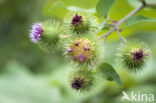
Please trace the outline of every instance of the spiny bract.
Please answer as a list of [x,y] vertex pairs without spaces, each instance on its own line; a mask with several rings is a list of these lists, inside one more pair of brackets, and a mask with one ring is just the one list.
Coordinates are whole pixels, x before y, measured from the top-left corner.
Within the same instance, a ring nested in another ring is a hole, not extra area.
[[30,36],[31,40],[36,43],[38,44],[38,46],[46,52],[50,53],[55,51],[58,47],[60,40],[60,25],[58,21],[49,21],[51,20],[40,23],[36,23],[35,26],[34,24]]
[[143,41],[137,40],[133,40],[126,42],[126,43],[123,47],[123,45],[118,49],[118,53],[117,54],[118,60],[120,60],[124,66],[126,68],[133,71],[139,71],[144,65],[146,61],[149,57],[150,55],[150,51],[145,44],[146,43],[141,42]]
[[82,38],[82,36],[91,34],[95,32],[96,32],[97,28],[97,21],[96,17],[91,14],[80,13],[80,12],[77,13],[73,12],[75,13],[70,13],[64,18],[63,27],[62,25],[63,31],[66,35],[67,34],[78,36],[81,36]]
[[73,72],[69,74],[69,81],[72,88],[78,91],[82,92],[90,89],[94,84],[95,79],[90,69],[89,71],[87,68],[81,68],[83,67],[75,69],[72,71]]

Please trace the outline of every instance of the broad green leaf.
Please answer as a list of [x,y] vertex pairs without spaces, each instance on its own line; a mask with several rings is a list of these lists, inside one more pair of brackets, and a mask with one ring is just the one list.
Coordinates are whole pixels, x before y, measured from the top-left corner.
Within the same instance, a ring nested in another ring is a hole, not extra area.
[[142,5],[142,2],[139,0],[127,0],[129,4],[135,7],[138,7]]
[[144,21],[148,22],[147,21],[151,22],[152,21],[156,21],[156,19],[151,18],[140,15],[136,15],[138,16],[133,16],[126,20],[126,25],[128,26],[141,22],[146,22]]
[[112,81],[112,80],[116,82],[120,85],[121,85],[121,81],[119,75],[118,74],[110,64],[106,63],[102,63],[99,67],[99,74],[100,74],[105,78],[110,81]]
[[110,30],[110,27],[106,27],[108,26],[104,27],[103,26],[102,30]]
[[48,15],[52,16],[56,18],[63,19],[64,16],[68,13],[68,9],[67,8],[64,4],[63,2],[59,1],[57,2],[53,3],[55,2],[53,2],[45,6],[45,8],[44,12]]
[[74,6],[85,9],[90,9],[95,7],[98,1],[99,0],[60,0],[67,6]]
[[96,10],[99,15],[99,16],[104,17],[106,18],[108,15],[109,11],[113,4],[114,4],[115,0],[99,0],[98,4],[96,6]]
[[85,11],[89,12],[87,11],[91,12],[95,12],[94,6],[95,7],[96,5],[98,0],[52,0],[52,1],[47,3],[47,5],[45,5],[44,12],[46,15],[49,15],[59,19],[63,19],[64,16],[70,11],[81,11],[85,12]]
[[120,20],[121,19],[133,10],[133,7],[129,4],[127,0],[116,0],[116,1],[112,7],[110,11],[110,19],[115,20]]
[[[138,7],[142,5],[142,2],[139,0],[126,0],[130,3],[129,4],[135,7]],[[156,5],[155,6],[154,4],[156,4],[156,1],[156,0],[145,0],[147,4],[153,4],[153,5],[151,5],[149,6],[156,7]]]
[[[111,20],[120,20],[135,9],[139,7],[140,6],[140,2],[135,0],[116,0],[116,2],[115,2],[110,10],[110,16],[109,16]],[[137,15],[141,15],[150,17],[152,18],[156,18],[156,13],[154,9],[150,8],[145,8],[143,9],[137,13]],[[148,1],[150,0],[146,0]],[[152,0],[154,1],[156,0]],[[136,5],[133,5],[134,4]]]
[[156,11],[156,0],[147,0],[145,1],[149,4],[152,4],[148,6],[152,8]]

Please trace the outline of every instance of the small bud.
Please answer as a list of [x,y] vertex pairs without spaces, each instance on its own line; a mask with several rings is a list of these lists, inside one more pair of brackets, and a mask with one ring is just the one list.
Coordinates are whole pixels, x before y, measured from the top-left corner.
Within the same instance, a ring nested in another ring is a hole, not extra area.
[[117,57],[118,55],[118,60],[120,60],[123,64],[124,66],[130,70],[135,71],[139,71],[144,65],[146,61],[149,57],[150,55],[150,51],[147,47],[142,41],[138,40],[134,40],[127,42],[126,45],[121,47],[118,52]]
[[66,34],[73,34],[77,36],[83,36],[91,34],[96,32],[97,28],[97,21],[96,17],[93,16],[93,15],[82,13],[73,13],[69,14],[65,17],[63,25],[63,30],[65,33]]
[[94,77],[90,70],[89,70],[85,68],[77,68],[79,69],[74,69],[74,70],[71,74],[70,72],[69,79],[69,80],[71,87],[72,88],[76,90],[81,92],[87,90],[88,90],[94,85],[94,81],[95,81]]
[[60,24],[58,22],[54,21],[45,21],[47,22],[37,23],[32,26],[32,29],[30,35],[31,41],[37,44],[38,44],[38,46],[46,52],[51,53],[49,52],[54,52],[58,47],[58,45],[60,41],[59,35],[60,33]]

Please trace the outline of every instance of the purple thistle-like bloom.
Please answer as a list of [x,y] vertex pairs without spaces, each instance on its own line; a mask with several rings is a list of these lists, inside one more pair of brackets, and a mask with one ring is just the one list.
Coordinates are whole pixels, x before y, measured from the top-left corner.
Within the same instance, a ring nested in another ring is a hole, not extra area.
[[83,62],[87,63],[87,57],[86,57],[81,54],[78,58],[79,61],[81,62],[85,61]]
[[85,57],[81,54],[78,58],[78,59],[81,63],[83,61]]
[[87,57],[83,58],[85,59],[84,63],[85,61],[85,65],[88,61],[87,62]]
[[76,13],[72,20],[72,24],[75,26],[76,26],[82,23],[83,22],[82,17],[83,16],[80,16],[77,14]]
[[42,36],[43,30],[42,25],[39,23],[35,23],[32,27],[31,34],[30,32],[30,37],[32,42],[36,43],[40,40],[41,34]]
[[74,78],[74,79],[71,84],[72,88],[73,88],[77,90],[81,89],[82,87],[83,89],[84,84],[84,80],[80,78]]
[[141,50],[133,52],[133,58],[134,60],[139,62],[143,60],[144,57],[143,50]]
[[83,47],[86,52],[88,50],[89,52],[90,48],[91,47],[85,47],[84,45]]
[[73,47],[72,47],[68,50],[68,54],[69,53],[73,52]]
[[74,60],[76,57],[77,56],[73,56],[71,60]]
[[78,42],[73,45],[78,46],[79,46],[80,42]]

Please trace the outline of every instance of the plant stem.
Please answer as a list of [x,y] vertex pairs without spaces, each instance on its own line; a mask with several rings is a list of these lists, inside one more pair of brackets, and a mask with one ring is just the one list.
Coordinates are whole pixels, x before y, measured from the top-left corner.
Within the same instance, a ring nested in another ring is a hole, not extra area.
[[119,28],[119,26],[121,26],[128,18],[132,16],[138,12],[143,8],[147,5],[146,4],[144,0],[142,0],[142,5],[131,12],[118,22],[119,23],[114,24],[114,26],[111,30],[104,34],[99,37],[98,37],[97,41],[98,40],[104,37],[105,37],[103,44],[104,44],[108,36],[113,32]]
[[124,44],[125,44],[125,40],[122,36],[120,32],[119,28],[116,29],[120,38],[120,41]]

